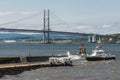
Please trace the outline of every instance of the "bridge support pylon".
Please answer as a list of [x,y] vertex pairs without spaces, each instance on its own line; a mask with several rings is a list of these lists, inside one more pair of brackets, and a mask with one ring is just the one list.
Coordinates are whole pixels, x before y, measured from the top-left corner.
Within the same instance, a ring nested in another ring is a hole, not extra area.
[[50,12],[48,8],[47,12],[46,10],[44,10],[44,14],[43,23],[44,21],[43,28],[43,43],[51,43],[50,38],[50,16],[49,18],[50,13],[48,12]]
[[94,36],[88,36],[88,42],[92,43],[96,43],[96,35],[92,35]]

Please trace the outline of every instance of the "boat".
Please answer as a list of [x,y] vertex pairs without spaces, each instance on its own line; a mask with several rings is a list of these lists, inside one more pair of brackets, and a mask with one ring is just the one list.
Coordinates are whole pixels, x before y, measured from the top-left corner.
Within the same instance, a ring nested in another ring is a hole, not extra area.
[[85,58],[86,54],[80,54],[78,53],[74,54],[70,54],[69,50],[68,52],[67,50],[67,55],[72,61],[79,60],[85,60]]
[[82,43],[79,49],[79,52],[75,54],[70,54],[69,50],[68,52],[67,50],[67,55],[70,59],[71,58],[72,61],[77,60],[85,60],[85,56],[87,55],[86,52],[86,48],[84,47],[84,43]]
[[100,49],[102,48],[97,46],[95,50],[92,51],[92,54],[88,55],[85,57],[87,61],[95,61],[108,60],[115,60],[116,59],[115,55],[109,54],[105,54],[103,49]]
[[72,61],[75,60],[79,60],[80,58],[81,57],[77,54],[75,54],[73,55],[69,53],[71,52],[67,51],[67,55]]
[[60,57],[58,56],[56,57],[53,56],[49,58],[49,62],[50,66],[73,66],[72,61],[69,57]]

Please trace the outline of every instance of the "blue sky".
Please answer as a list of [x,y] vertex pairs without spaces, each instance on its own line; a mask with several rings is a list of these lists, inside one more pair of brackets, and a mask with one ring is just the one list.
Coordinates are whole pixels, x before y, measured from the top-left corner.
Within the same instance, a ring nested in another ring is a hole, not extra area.
[[[54,19],[52,20],[51,18],[51,28],[52,30],[69,31],[79,32],[92,33],[107,34],[116,33],[120,33],[120,9],[119,11],[120,5],[120,0],[0,0],[0,24],[1,24],[14,21],[18,19],[36,14],[41,14],[41,15],[31,19],[30,20],[22,21],[13,25],[15,26],[13,27],[12,23],[11,25],[6,26],[11,28],[11,26],[12,24],[12,28],[17,28],[37,29],[41,29],[42,23],[42,13],[44,9],[50,9],[50,11],[51,11],[65,22],[66,24],[62,25],[64,24],[57,23]],[[20,25],[21,23],[22,27],[17,25]],[[5,26],[0,26],[1,27],[7,27]],[[32,27],[35,25],[37,27]],[[25,26],[28,25],[29,23],[29,26]]]

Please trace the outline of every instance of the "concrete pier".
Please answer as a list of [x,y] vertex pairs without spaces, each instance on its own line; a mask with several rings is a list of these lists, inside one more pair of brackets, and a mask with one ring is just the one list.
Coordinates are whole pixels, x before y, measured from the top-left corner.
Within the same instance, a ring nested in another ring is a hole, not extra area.
[[[66,66],[71,66],[69,65],[62,65],[64,64],[58,65],[50,65],[49,60],[48,62],[48,57],[42,57],[40,60],[40,57],[22,57],[22,60],[24,60],[18,63],[11,63],[13,62],[9,63],[0,64],[0,78],[4,76],[5,75],[15,75],[21,73],[25,71],[36,69],[44,67],[51,67]],[[13,60],[14,62],[14,59]]]
[[17,57],[8,57],[0,56],[0,64],[7,64],[12,63],[16,63],[29,62],[35,62],[39,61],[43,62],[48,61],[50,56],[31,56]]
[[44,66],[50,64],[47,62],[28,62],[26,63],[17,63],[5,64],[0,64],[0,69],[7,68],[20,67],[33,66],[38,66],[36,65]]
[[50,67],[49,62],[29,62],[25,63],[16,63],[4,64],[0,64],[0,77],[3,77],[5,75],[15,75],[21,73],[21,72],[35,69],[43,67]]
[[32,56],[26,57],[28,56],[22,57],[5,57],[1,56],[0,59],[0,77],[3,77],[5,75],[13,75],[18,74],[24,71],[31,70],[43,67],[49,67],[49,61],[48,63],[49,57],[50,56]]

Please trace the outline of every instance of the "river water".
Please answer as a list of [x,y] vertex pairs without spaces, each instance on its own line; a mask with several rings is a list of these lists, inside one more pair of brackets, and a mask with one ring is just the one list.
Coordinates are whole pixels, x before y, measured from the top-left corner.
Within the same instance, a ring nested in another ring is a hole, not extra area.
[[[89,43],[85,44],[86,49],[88,54],[92,52],[90,51],[94,49],[96,45],[100,45],[105,51],[105,52],[109,54],[110,53],[116,55],[117,59],[116,60],[108,61],[103,61],[89,62],[85,60],[80,60],[73,62],[74,66],[72,67],[51,67],[41,68],[34,70],[30,71],[26,71],[22,73],[15,75],[6,75],[2,78],[0,80],[120,80],[120,44],[96,44],[94,43],[88,44]],[[30,43],[32,44],[24,43],[0,43],[0,56],[29,56],[27,55],[36,56],[44,56],[51,55],[66,54],[67,51],[70,51],[72,55],[73,54],[77,53],[80,46],[80,44],[46,44]]]

